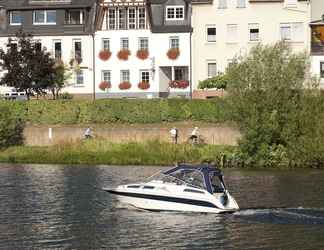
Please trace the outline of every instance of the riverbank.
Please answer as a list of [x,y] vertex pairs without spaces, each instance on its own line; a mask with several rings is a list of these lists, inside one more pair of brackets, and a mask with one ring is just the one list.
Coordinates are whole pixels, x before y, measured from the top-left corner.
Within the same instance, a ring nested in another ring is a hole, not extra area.
[[231,146],[208,145],[194,146],[187,144],[180,144],[176,145],[168,143],[156,141],[149,141],[142,143],[131,142],[127,143],[112,143],[106,140],[85,140],[72,143],[67,143],[41,147],[37,146],[21,146],[11,147],[0,152],[0,163],[7,163],[64,164],[82,164],[97,165],[101,164],[112,165],[157,165],[161,166],[168,165],[172,165],[177,162],[183,162],[200,163],[206,161],[210,161],[222,166],[224,155],[230,155],[236,148]]

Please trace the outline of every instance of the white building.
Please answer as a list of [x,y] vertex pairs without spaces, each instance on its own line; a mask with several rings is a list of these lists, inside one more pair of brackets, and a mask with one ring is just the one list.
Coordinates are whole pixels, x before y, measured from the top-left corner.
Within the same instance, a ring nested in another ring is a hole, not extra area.
[[[132,98],[138,97],[147,98],[177,96],[188,96],[190,92],[190,35],[191,31],[190,18],[190,3],[185,0],[169,0],[159,1],[155,0],[148,2],[141,0],[134,0],[117,1],[104,0],[98,17],[99,23],[98,30],[95,34],[95,89],[97,98],[123,97]],[[170,59],[167,55],[169,49],[175,55],[180,52],[176,58]],[[121,53],[126,53],[127,58],[121,59],[117,56]],[[143,58],[137,57],[140,52]]]
[[215,76],[219,72],[224,72],[227,66],[235,56],[244,55],[253,46],[259,43],[266,44],[273,44],[281,40],[285,40],[290,44],[294,51],[309,51],[310,37],[310,30],[309,26],[310,14],[310,1],[283,0],[193,0],[192,7],[192,18],[193,34],[192,49],[193,85],[195,90],[198,86],[199,81]]

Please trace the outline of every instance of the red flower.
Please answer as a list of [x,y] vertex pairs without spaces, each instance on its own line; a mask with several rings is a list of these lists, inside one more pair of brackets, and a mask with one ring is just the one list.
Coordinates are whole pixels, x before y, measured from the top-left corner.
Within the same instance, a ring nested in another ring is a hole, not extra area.
[[142,60],[143,60],[147,59],[149,55],[149,51],[146,49],[141,49],[137,51],[137,57]]
[[99,85],[99,88],[103,91],[106,89],[111,88],[111,83],[110,83],[106,81],[102,81]]
[[119,84],[119,89],[124,90],[126,90],[131,88],[131,83],[129,82],[123,82]]
[[168,58],[172,60],[176,60],[179,56],[180,55],[180,51],[179,48],[172,48],[168,50],[167,54]]
[[171,81],[169,85],[171,89],[172,88],[176,88],[185,89],[189,86],[189,82],[185,80],[175,80]]
[[130,55],[131,54],[129,50],[127,49],[122,49],[118,52],[117,56],[120,60],[124,60],[124,61],[128,60],[128,58]]
[[99,58],[104,61],[106,61],[110,58],[112,53],[110,51],[106,50],[101,50],[99,53]]
[[139,83],[138,86],[139,89],[146,90],[150,88],[150,86],[149,82],[145,81],[143,81]]

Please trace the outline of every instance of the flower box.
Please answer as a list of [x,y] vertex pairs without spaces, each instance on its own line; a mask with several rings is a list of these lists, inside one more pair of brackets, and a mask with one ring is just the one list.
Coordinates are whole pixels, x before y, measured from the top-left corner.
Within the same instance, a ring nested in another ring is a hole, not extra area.
[[130,55],[131,54],[129,50],[127,49],[122,49],[118,52],[117,56],[120,60],[124,60],[124,61],[128,60],[128,58]]
[[178,58],[180,54],[180,50],[177,48],[172,48],[168,50],[167,54],[168,58],[172,60],[176,60]]
[[131,83],[129,82],[123,82],[119,84],[119,89],[122,90],[126,90],[131,88]]
[[169,84],[170,88],[185,89],[188,87],[189,87],[189,82],[186,80],[173,80],[172,82],[171,80]]
[[149,55],[149,51],[146,49],[141,49],[137,51],[137,57],[142,60],[143,60],[147,59]]
[[110,51],[106,50],[101,50],[99,53],[99,58],[104,61],[110,60],[108,59],[110,58],[112,53]]
[[99,85],[99,89],[101,89],[103,91],[107,89],[111,88],[111,83],[106,81],[102,81]]
[[145,81],[143,81],[138,84],[138,88],[142,90],[146,90],[150,88],[150,86],[149,82]]

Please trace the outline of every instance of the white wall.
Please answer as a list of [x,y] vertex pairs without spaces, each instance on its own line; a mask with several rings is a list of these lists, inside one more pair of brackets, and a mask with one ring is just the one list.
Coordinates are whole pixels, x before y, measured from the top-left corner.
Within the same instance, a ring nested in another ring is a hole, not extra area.
[[[236,8],[236,1],[232,0],[228,1],[228,5],[226,9],[218,9],[218,1],[214,1],[212,5],[193,5],[192,25],[194,30],[193,35],[193,56],[192,60],[193,64],[193,82],[194,88],[198,86],[198,82],[207,78],[207,60],[215,60],[217,64],[217,70],[223,72],[227,67],[229,60],[238,55],[243,55],[259,42],[249,42],[249,34],[248,25],[254,23],[258,23],[260,31],[260,43],[272,44],[280,40],[280,23],[286,23],[303,22],[303,39],[297,42],[290,42],[294,51],[298,51],[309,50],[310,42],[310,32],[309,28],[310,12],[310,5],[306,2],[299,2],[297,8],[290,9],[284,8],[284,3],[250,3],[246,0],[246,8]],[[238,38],[236,43],[227,43],[227,24],[238,24]],[[206,25],[216,25],[216,43],[208,43],[206,37]]]
[[[108,90],[108,93],[116,94],[131,93],[156,93],[160,92],[159,66],[189,66],[190,62],[190,42],[188,33],[170,34],[166,33],[160,34],[151,33],[151,30],[113,30],[109,31],[100,31],[96,32],[95,39],[96,52],[95,56],[96,58],[96,93],[106,93],[97,87],[102,80],[102,70],[111,70],[111,80],[112,88]],[[169,48],[169,36],[178,36],[180,43],[180,55],[177,60],[169,60],[166,54]],[[145,60],[141,60],[137,58],[136,53],[138,49],[138,39],[141,37],[147,37],[149,40],[149,58]],[[129,38],[129,50],[131,51],[131,55],[127,61],[118,60],[117,54],[120,49],[120,38]],[[138,88],[138,84],[140,80],[140,70],[150,70],[150,89],[144,91]],[[132,87],[128,90],[120,90],[118,86],[121,81],[120,78],[120,70],[130,70],[130,80]],[[98,57],[99,53],[102,48],[102,38],[110,39],[110,49],[112,54],[109,60],[103,61]],[[178,92],[189,91],[188,90],[170,90]],[[155,71],[153,72],[153,67]]]

